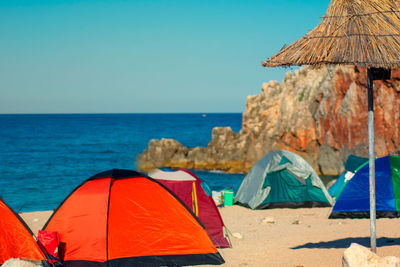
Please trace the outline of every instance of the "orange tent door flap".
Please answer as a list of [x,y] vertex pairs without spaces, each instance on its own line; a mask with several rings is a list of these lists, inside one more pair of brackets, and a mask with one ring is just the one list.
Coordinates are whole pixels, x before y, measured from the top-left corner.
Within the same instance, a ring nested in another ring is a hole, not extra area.
[[60,236],[61,248],[59,253],[60,257],[63,261],[78,260],[105,262],[107,259],[106,242],[107,214],[108,201],[111,178],[104,178],[102,179],[90,180],[79,187],[70,195],[58,209],[56,213],[49,220],[48,224],[45,226],[45,230],[58,232]]
[[45,260],[45,256],[34,239],[33,235],[19,216],[15,213],[0,199],[0,265],[10,258],[24,258],[34,260]]
[[183,205],[177,199],[158,183],[150,181],[145,178],[138,178],[134,179],[125,179],[115,180],[113,184],[110,198],[109,221],[108,235],[109,241],[109,260],[118,258],[148,256],[170,255],[201,254],[216,253],[218,252],[205,231],[188,209]]

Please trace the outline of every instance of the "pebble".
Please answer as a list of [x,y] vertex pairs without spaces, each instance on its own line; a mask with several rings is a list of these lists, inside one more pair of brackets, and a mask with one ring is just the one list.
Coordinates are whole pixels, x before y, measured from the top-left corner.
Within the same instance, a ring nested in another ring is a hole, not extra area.
[[242,234],[238,233],[233,233],[232,236],[238,239],[242,239],[243,238]]
[[260,222],[263,224],[274,224],[275,222],[274,218],[272,217],[266,217]]

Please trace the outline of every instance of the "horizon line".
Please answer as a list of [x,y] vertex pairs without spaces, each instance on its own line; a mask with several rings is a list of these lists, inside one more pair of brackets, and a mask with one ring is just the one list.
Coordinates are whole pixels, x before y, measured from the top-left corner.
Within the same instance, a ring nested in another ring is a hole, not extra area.
[[0,113],[0,116],[7,115],[131,115],[135,114],[140,115],[171,114],[197,114],[201,115],[216,114],[243,114],[243,112],[110,112],[106,113],[102,112],[96,112],[66,113],[67,112],[63,113],[59,112],[61,113]]

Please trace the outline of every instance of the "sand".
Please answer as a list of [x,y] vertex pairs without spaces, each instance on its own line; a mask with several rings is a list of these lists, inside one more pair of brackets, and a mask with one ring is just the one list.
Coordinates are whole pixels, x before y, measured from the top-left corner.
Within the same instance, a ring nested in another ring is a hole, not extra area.
[[[369,238],[370,226],[368,219],[341,219],[329,220],[328,216],[331,208],[251,210],[240,206],[233,206],[220,208],[221,215],[229,231],[234,235],[240,234],[243,238],[230,237],[233,247],[219,250],[226,262],[223,266],[273,266],[304,267],[341,266],[341,260],[344,250],[354,242],[369,247],[370,242]],[[382,256],[395,256],[400,257],[400,219],[377,219],[377,255]],[[41,212],[22,213],[22,217],[36,234],[51,214],[51,211]]]

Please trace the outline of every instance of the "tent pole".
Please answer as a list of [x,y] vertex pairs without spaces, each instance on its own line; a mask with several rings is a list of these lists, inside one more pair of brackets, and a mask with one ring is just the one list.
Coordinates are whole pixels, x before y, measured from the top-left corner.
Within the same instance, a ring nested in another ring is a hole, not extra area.
[[374,134],[374,115],[373,92],[373,76],[369,68],[367,71],[367,79],[368,101],[368,126],[369,148],[369,173],[370,195],[370,233],[371,251],[376,253],[376,209],[375,186],[375,167]]

